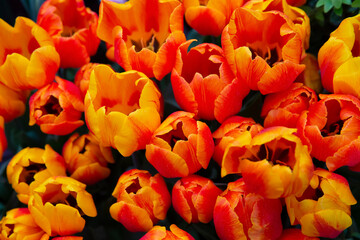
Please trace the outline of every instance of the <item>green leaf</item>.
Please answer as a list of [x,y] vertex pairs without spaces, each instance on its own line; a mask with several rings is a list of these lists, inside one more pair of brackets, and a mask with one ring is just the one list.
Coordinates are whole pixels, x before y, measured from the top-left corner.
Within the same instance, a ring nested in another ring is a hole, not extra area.
[[342,4],[342,0],[332,0],[332,5],[333,5],[335,9],[337,9],[341,8]]
[[[343,2],[342,0],[343,4],[347,5],[351,5],[352,3],[352,1],[350,0],[343,0]],[[355,1],[356,1],[357,0],[355,0]]]
[[356,1],[352,2],[351,7],[359,8],[360,6],[360,0],[354,0]]
[[341,16],[342,16],[343,12],[343,8],[341,7],[339,8],[334,8],[334,10],[333,10],[336,15]]
[[315,7],[318,8],[324,5],[324,0],[320,0],[316,3]]
[[324,13],[326,13],[330,11],[333,7],[332,0],[324,0]]

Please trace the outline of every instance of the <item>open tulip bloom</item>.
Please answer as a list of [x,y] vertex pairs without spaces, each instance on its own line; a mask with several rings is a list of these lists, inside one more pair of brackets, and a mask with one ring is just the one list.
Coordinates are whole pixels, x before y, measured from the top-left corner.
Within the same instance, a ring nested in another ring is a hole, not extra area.
[[360,169],[360,27],[359,0],[43,0],[19,0],[1,2],[0,35],[0,240],[221,240],[358,239],[360,235],[359,189]]

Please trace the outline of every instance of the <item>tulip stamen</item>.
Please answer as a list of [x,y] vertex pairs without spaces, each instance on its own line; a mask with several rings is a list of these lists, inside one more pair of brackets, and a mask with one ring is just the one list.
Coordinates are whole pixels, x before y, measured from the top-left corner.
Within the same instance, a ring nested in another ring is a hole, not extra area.
[[31,183],[35,180],[34,179],[35,174],[45,169],[47,169],[46,168],[45,164],[33,163],[33,162],[29,160],[30,165],[24,168],[20,175],[19,180],[19,182],[24,182],[29,185]]
[[352,117],[350,117],[344,120],[341,120],[341,119],[337,121],[330,124],[327,124],[324,129],[321,130],[321,135],[324,137],[337,135],[341,134],[341,131],[345,122],[349,119]]
[[137,41],[133,40],[131,40],[131,44],[135,47],[135,51],[138,52],[139,52],[144,48],[146,48],[154,52],[157,52],[160,46],[160,44],[159,42],[153,34],[149,39],[145,42],[143,38]]

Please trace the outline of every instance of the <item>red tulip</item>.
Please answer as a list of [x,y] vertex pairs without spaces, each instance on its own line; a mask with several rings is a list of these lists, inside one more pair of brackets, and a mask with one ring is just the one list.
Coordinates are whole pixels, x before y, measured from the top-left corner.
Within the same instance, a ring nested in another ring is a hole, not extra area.
[[158,128],[154,133],[150,141],[146,146],[146,158],[158,171],[163,176],[169,178],[180,177],[184,177],[194,173],[203,168],[207,168],[214,150],[214,144],[209,127],[205,123],[194,120],[194,114],[180,111],[171,114]]
[[207,43],[200,44],[192,48],[188,51],[188,47],[192,41],[190,40],[181,45],[178,50],[175,65],[172,72],[171,79],[172,86],[176,101],[183,110],[190,112],[195,113],[198,118],[202,119],[211,120],[215,119],[222,123],[228,117],[236,114],[241,110],[243,98],[249,93],[249,88],[235,77],[224,58],[222,49],[216,45]]
[[171,204],[171,198],[165,182],[161,175],[157,174],[151,177],[150,173],[144,170],[133,169],[126,172],[121,175],[115,188],[112,195],[118,200],[110,208],[110,213],[113,218],[124,225],[126,229],[132,232],[142,231],[143,232],[148,231],[160,220],[165,219],[168,210]]
[[214,210],[214,223],[217,234],[221,240],[248,239],[276,239],[281,236],[282,228],[281,216],[282,206],[279,199],[267,199],[255,193],[247,192],[246,189],[246,185],[242,179],[229,183],[227,189],[217,198]]
[[300,116],[298,124],[298,133],[304,143],[308,145],[312,156],[321,161],[325,161],[329,170],[333,171],[342,166],[347,166],[356,171],[360,171],[360,158],[358,157],[360,152],[360,102],[358,98],[348,95],[341,95],[331,94],[329,95],[320,95],[321,100],[313,105]]
[[85,7],[84,0],[46,0],[40,7],[37,18],[37,23],[47,31],[52,38],[56,49],[60,56],[60,64],[62,68],[74,67],[74,68],[82,66],[90,61],[90,57],[96,53],[101,40],[97,37],[96,32],[98,21],[98,17],[96,13]]
[[213,217],[213,211],[215,203],[217,197],[222,191],[209,179],[199,176],[195,175],[191,175],[183,178],[177,181],[174,186],[172,190],[172,200],[173,206],[176,212],[188,223],[194,223],[198,222],[207,223],[211,221]]
[[55,77],[55,82],[40,89],[32,95],[29,101],[30,109],[30,115],[29,126],[36,124],[40,126],[41,131],[48,134],[63,135],[69,134],[85,123],[80,119],[84,110],[84,106],[80,91],[75,84],[59,77]]

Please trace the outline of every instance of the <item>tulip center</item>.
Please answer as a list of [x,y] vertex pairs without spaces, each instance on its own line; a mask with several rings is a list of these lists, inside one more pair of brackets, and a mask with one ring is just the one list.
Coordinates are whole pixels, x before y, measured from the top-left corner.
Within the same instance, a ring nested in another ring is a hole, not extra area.
[[82,148],[79,152],[79,154],[84,154],[86,151],[86,147],[90,142],[90,140],[86,138],[85,138],[83,147]]
[[166,134],[165,134],[161,136],[157,136],[159,137],[166,141],[170,146],[173,149],[177,141],[183,140],[186,141],[187,139],[187,138],[184,134],[182,127],[183,127],[183,123],[182,122],[178,122],[175,128],[171,131]]
[[58,204],[64,204],[72,207],[78,210],[81,215],[85,215],[84,214],[80,207],[78,206],[76,198],[77,194],[76,192],[71,191],[68,193],[64,193],[62,190],[63,185],[61,184],[49,184],[47,185],[46,186],[46,191],[45,191],[43,196],[42,197],[43,203],[44,205],[47,201],[48,202],[54,205],[54,206]]
[[345,121],[340,119],[340,120],[337,121],[330,124],[327,123],[327,124],[324,129],[321,130],[321,134],[323,137],[332,136],[339,134],[340,134],[343,127],[344,123],[347,119]]
[[321,135],[324,137],[337,135],[341,134],[341,132],[343,128],[345,122],[351,118],[351,116],[345,119],[340,119],[342,118],[341,113],[341,107],[338,101],[329,101],[325,104],[327,111],[327,117],[326,115],[327,120],[326,124],[321,130]]
[[40,111],[41,110],[43,115],[49,114],[53,114],[56,116],[58,116],[63,110],[64,109],[60,106],[58,98],[55,97],[51,95],[48,99],[46,103],[44,105],[40,107]]
[[134,41],[136,40],[131,40],[132,45],[134,45],[137,52],[141,51],[144,48],[146,48],[154,52],[157,52],[160,46],[160,44],[159,42],[153,34],[146,42],[142,37],[140,40]]
[[289,166],[292,170],[295,164],[295,159],[293,151],[295,143],[282,139],[280,140],[274,140],[268,143],[266,143],[260,146],[259,150],[255,159],[256,160],[261,160],[265,159],[274,165]]
[[207,5],[209,1],[210,0],[199,0],[199,4],[202,6],[207,6]]
[[45,164],[35,163],[29,160],[30,165],[26,167],[24,167],[19,177],[19,182],[24,182],[29,185],[34,181],[34,178],[35,174],[45,169],[47,169],[46,168]]
[[78,30],[76,27],[70,26],[64,26],[63,29],[62,33],[61,31],[61,36],[64,37],[70,37],[74,35]]
[[250,44],[254,46],[250,46],[249,48],[252,54],[252,59],[253,59],[257,56],[261,57],[262,58],[266,61],[268,65],[272,67],[275,63],[282,61],[281,54],[278,53],[279,50],[275,47],[276,48],[270,48],[269,46],[263,47],[265,46],[257,46],[260,44]]
[[313,189],[310,185],[304,192],[301,197],[297,197],[297,200],[300,201],[308,199],[312,199],[312,200],[316,201],[324,195],[324,192],[318,187],[315,189]]
[[10,239],[11,235],[15,232],[14,231],[15,224],[5,224],[8,229],[9,227],[9,232],[7,233],[7,237],[9,237],[4,239]]
[[139,179],[137,178],[135,179],[134,179],[132,183],[125,189],[128,194],[133,193],[135,193],[136,194],[138,190],[139,190],[143,187],[140,186]]

